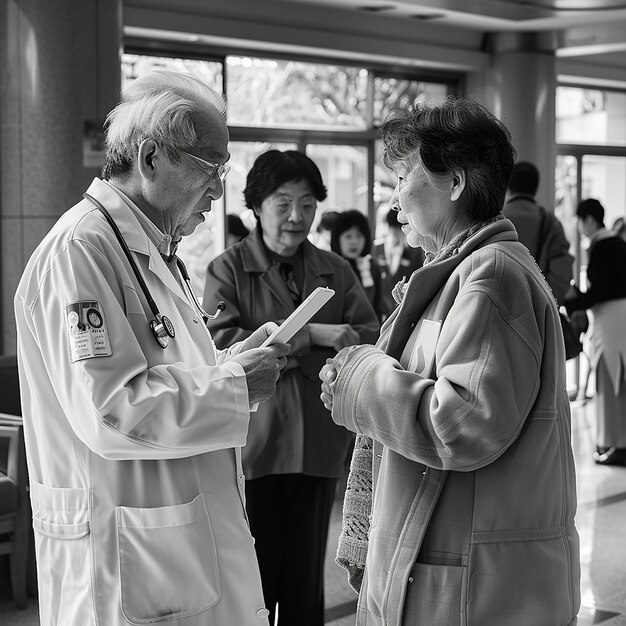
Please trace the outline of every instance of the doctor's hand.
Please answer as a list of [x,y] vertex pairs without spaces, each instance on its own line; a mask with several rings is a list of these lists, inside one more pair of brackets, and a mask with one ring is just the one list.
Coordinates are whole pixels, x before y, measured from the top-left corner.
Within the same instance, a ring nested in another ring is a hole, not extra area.
[[342,348],[360,343],[360,338],[357,332],[348,324],[309,323],[308,328],[310,335],[312,345],[316,345],[328,347],[332,347],[335,351],[339,352]]
[[246,339],[242,343],[241,349],[238,351],[240,352],[259,347],[271,333],[278,328],[278,324],[271,321],[265,323],[256,330]]
[[275,393],[276,385],[281,371],[287,363],[287,355],[290,350],[289,344],[277,343],[264,348],[253,348],[239,353],[230,360],[241,365],[245,372],[248,389],[249,403],[251,407],[270,398]]

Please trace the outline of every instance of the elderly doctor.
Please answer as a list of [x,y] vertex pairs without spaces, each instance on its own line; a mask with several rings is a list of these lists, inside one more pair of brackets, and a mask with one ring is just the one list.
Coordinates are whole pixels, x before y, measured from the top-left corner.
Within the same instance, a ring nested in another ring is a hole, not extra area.
[[244,484],[239,447],[245,444],[251,406],[271,397],[290,346],[258,347],[276,325],[268,322],[245,341],[221,352],[216,350],[200,310],[187,287],[175,258],[176,242],[193,231],[223,191],[229,140],[221,96],[191,76],[160,70],[135,81],[108,118],[106,163],[102,180],[95,179],[83,200],[65,213],[31,256],[15,297],[21,389],[37,553],[41,624],[75,626],[167,623],[172,626],[249,626],[268,623],[256,558],[244,508]]

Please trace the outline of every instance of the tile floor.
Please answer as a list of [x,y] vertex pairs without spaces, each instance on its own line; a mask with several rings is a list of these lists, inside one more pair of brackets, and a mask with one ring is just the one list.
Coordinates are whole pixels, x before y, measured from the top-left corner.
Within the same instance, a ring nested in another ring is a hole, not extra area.
[[[579,626],[598,624],[605,626],[626,626],[626,467],[601,467],[594,464],[591,457],[594,446],[594,424],[593,401],[572,402],[572,437],[577,465],[579,501],[577,523],[581,541],[582,581],[582,604],[579,616]],[[341,503],[338,499],[332,516],[326,566],[326,624],[330,626],[353,626],[356,596],[347,583],[343,570],[334,563],[334,553],[340,526]],[[31,600],[27,610],[15,611],[10,598],[5,563],[0,563],[0,626],[39,626],[36,600]]]

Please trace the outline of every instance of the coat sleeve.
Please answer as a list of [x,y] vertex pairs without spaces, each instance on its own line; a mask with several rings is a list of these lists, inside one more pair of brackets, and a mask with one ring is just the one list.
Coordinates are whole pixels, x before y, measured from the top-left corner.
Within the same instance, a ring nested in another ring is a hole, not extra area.
[[573,257],[569,251],[570,245],[567,239],[562,225],[556,216],[550,214],[552,219],[550,232],[547,240],[544,245],[546,252],[546,257],[545,264],[541,266],[546,268],[546,279],[559,305],[563,304],[566,292],[568,291],[573,275]]
[[224,311],[214,320],[209,320],[207,324],[218,349],[226,350],[231,346],[248,338],[260,324],[256,324],[251,320],[244,319],[240,300],[245,290],[241,285],[243,278],[243,273],[234,259],[235,249],[230,249],[211,261],[207,269],[203,303],[218,303],[221,299],[226,305]]
[[[249,417],[246,380],[242,368],[235,364],[216,366],[203,363],[192,366],[177,358],[167,363],[167,350],[163,351],[160,362],[152,363],[127,317],[124,288],[109,259],[91,244],[74,240],[55,256],[41,282],[37,298],[27,305],[30,331],[40,349],[52,386],[65,415],[76,435],[95,453],[110,459],[153,459],[186,457],[209,451],[244,445]],[[90,300],[101,301],[112,355],[72,361],[64,312],[69,303]]]
[[494,294],[478,291],[459,297],[443,322],[436,350],[436,376],[432,379],[405,370],[398,361],[377,348],[366,346],[345,349],[337,357],[341,365],[334,387],[333,420],[355,432],[365,434],[405,457],[439,469],[469,471],[488,464],[498,458],[517,437],[538,393],[541,343],[536,333],[532,333],[518,320],[509,318],[503,305]]
[[591,250],[587,272],[589,287],[586,292],[580,292],[575,298],[568,300],[565,304],[568,314],[577,310],[588,309],[603,302],[626,297],[626,246],[616,237],[611,237],[597,243]]

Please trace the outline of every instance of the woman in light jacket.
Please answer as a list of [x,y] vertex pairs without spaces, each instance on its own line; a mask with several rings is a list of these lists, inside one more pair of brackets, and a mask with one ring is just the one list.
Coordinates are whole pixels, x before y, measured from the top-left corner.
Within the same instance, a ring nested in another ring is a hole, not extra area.
[[592,363],[596,376],[595,408],[596,412],[596,450],[593,455],[595,462],[601,465],[626,465],[626,371],[623,365],[626,361],[626,251],[626,241],[604,227],[604,208],[597,199],[590,198],[580,202],[577,208],[578,229],[589,241],[587,273],[589,288],[584,294],[575,288],[565,303],[568,314],[587,309],[591,312],[590,334],[592,347]]
[[377,346],[356,346],[344,349],[321,369],[322,397],[335,422],[358,434],[344,504],[344,521],[337,559],[348,569],[353,586],[360,590],[356,625],[414,626],[491,626],[524,625],[563,626],[575,623],[579,605],[579,543],[574,521],[576,494],[574,463],[570,441],[570,414],[566,387],[564,346],[555,302],[544,279],[512,225],[500,212],[514,158],[509,132],[490,112],[470,100],[449,100],[437,105],[394,110],[382,128],[386,162],[399,179],[392,200],[410,245],[424,247],[428,259],[397,292],[400,305],[383,325]]
[[261,403],[251,419],[246,444],[241,453],[246,480],[246,505],[260,567],[265,600],[273,624],[278,605],[278,626],[324,626],[324,563],[329,522],[338,479],[345,479],[354,436],[334,423],[320,400],[318,374],[326,359],[345,346],[377,341],[379,326],[376,315],[349,264],[336,254],[316,248],[307,238],[318,203],[326,197],[326,190],[316,164],[301,152],[271,150],[259,156],[248,174],[244,196],[247,207],[255,212],[258,223],[254,232],[213,260],[208,267],[204,298],[205,306],[216,308],[218,300],[226,302],[226,310],[208,326],[217,345],[226,346],[250,336],[257,320],[282,322],[317,286],[330,287],[336,291],[332,298],[292,340],[288,363],[277,385],[273,400]]

